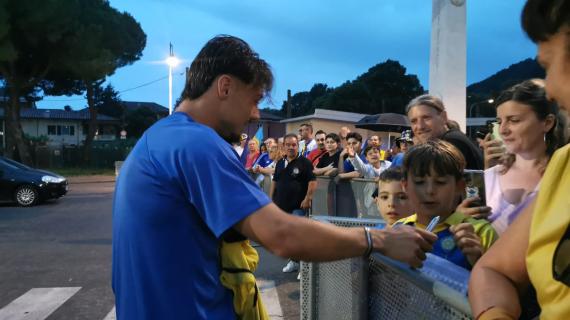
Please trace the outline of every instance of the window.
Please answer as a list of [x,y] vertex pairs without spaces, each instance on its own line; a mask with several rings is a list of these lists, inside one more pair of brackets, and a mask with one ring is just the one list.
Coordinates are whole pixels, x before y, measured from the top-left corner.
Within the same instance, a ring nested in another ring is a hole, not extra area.
[[63,135],[74,136],[75,134],[75,126],[71,125],[70,126],[62,125],[48,125],[47,127],[48,131],[48,135],[56,135],[60,136]]

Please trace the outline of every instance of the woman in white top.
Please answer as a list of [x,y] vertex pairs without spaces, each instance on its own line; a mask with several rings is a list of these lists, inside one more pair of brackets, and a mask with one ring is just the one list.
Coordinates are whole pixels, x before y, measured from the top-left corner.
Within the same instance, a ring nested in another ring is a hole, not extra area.
[[[492,213],[488,218],[497,232],[501,234],[533,199],[537,192],[539,184],[548,162],[555,150],[564,145],[564,128],[561,117],[557,116],[556,105],[547,99],[542,80],[535,79],[522,82],[502,92],[496,102],[497,108],[497,120],[499,124],[499,132],[505,151],[504,155],[499,159],[500,164],[485,170],[485,180],[487,205],[492,208]],[[485,139],[482,145],[486,150],[491,147],[495,147],[499,144],[498,139],[493,141],[491,132]]]

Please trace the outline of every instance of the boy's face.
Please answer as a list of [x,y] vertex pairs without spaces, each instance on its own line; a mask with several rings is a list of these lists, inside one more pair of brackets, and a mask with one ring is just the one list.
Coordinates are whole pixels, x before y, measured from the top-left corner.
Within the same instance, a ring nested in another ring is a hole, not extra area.
[[378,210],[379,210],[383,218],[387,224],[391,225],[400,219],[411,215],[413,211],[407,196],[402,187],[401,181],[379,181],[379,189],[377,201]]
[[412,208],[417,212],[419,223],[426,224],[432,218],[439,215],[442,221],[455,211],[457,205],[456,200],[465,190],[465,183],[462,179],[457,181],[455,177],[451,175],[439,176],[432,170],[429,176],[418,177],[408,173],[407,179],[403,182],[404,189],[409,197]]
[[377,164],[380,160],[380,154],[378,149],[373,148],[367,151],[366,158],[369,163],[369,164],[373,165]]
[[348,138],[347,143],[348,146],[351,146],[356,153],[359,153],[361,148],[361,142],[354,138]]

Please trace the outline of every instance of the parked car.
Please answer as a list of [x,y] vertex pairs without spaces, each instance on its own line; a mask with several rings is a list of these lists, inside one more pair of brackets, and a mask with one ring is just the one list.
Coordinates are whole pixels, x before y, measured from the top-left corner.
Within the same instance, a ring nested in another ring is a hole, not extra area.
[[0,200],[7,200],[14,201],[21,206],[32,206],[46,200],[59,198],[66,194],[68,189],[68,183],[66,178],[51,172],[32,168],[16,161],[0,156]]

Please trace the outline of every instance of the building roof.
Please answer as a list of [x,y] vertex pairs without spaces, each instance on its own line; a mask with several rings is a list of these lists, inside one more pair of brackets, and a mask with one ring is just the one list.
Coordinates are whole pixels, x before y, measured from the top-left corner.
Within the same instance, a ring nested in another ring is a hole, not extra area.
[[281,120],[282,123],[296,122],[299,121],[315,119],[329,120],[345,122],[349,122],[356,123],[364,117],[369,115],[367,114],[356,113],[340,111],[324,109],[315,109],[314,115],[309,115]]
[[279,121],[280,121],[284,118],[283,117],[275,115],[271,113],[261,110],[260,111],[260,120]]
[[145,107],[157,113],[164,113],[168,114],[169,110],[165,107],[156,103],[152,102],[147,102],[127,101],[123,101],[122,103],[127,111],[132,111]]
[[[89,112],[87,108],[76,111],[69,111],[58,109],[45,109],[25,108],[20,109],[20,115],[21,119],[41,119],[64,120],[89,120],[90,118]],[[102,114],[97,114],[97,121],[119,121],[118,119]],[[5,110],[2,108],[0,108],[0,118],[5,118]]]

